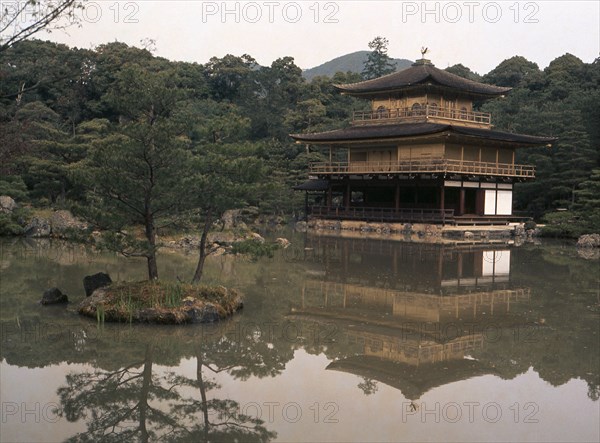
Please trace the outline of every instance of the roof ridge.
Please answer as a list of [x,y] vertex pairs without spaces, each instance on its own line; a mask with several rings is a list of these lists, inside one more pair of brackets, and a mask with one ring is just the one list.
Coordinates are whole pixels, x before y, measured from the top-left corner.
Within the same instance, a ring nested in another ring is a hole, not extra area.
[[344,84],[334,84],[333,86],[342,92],[351,93],[375,93],[396,90],[425,83],[429,78],[443,87],[462,90],[466,93],[479,94],[486,96],[500,95],[506,93],[513,88],[507,87],[503,87],[465,78],[453,73],[440,69],[429,63],[424,63],[420,64],[414,64],[410,67],[373,79],[366,80],[359,82]]
[[[402,68],[404,69],[397,70],[391,73],[372,79],[368,79],[358,82],[343,84],[333,84],[333,86],[337,88],[339,87],[350,86],[359,85],[370,82],[374,80],[383,79],[397,74],[409,68]],[[410,65],[413,66],[415,65]]]

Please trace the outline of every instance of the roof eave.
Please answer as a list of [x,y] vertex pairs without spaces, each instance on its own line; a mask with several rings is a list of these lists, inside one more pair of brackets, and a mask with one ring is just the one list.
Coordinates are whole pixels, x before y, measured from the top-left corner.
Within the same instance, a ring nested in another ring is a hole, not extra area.
[[438,83],[416,83],[392,88],[364,89],[346,89],[339,86],[335,86],[342,94],[360,97],[368,96],[372,96],[384,94],[392,94],[422,87],[434,86],[448,90],[454,93],[459,93],[463,95],[468,95],[474,98],[488,99],[501,97],[509,93],[513,88],[504,88],[495,92],[484,92],[470,91],[445,85]]

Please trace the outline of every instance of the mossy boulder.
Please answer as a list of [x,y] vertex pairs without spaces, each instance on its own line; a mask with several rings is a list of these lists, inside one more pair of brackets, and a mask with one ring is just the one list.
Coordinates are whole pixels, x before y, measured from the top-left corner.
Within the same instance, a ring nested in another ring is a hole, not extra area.
[[68,296],[62,292],[59,288],[54,287],[48,289],[43,293],[42,298],[40,302],[43,305],[63,304],[68,303]]

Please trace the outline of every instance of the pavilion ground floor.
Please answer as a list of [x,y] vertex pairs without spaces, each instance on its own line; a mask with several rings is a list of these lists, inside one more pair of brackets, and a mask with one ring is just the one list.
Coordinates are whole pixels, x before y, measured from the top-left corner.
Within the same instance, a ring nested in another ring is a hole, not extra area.
[[453,224],[462,223],[503,224],[520,219],[514,216],[512,208],[513,196],[513,184],[505,181],[462,179],[433,179],[390,177],[363,179],[350,176],[337,179],[320,180],[320,190],[307,191],[306,210],[310,218],[383,222],[408,222]]

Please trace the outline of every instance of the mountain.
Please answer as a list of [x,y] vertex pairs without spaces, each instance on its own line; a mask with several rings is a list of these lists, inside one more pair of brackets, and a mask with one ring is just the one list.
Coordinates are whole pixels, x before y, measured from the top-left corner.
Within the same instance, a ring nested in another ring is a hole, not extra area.
[[[327,76],[331,77],[338,72],[345,72],[349,71],[359,73],[363,71],[365,61],[366,61],[369,51],[359,51],[344,55],[331,60],[323,64],[303,71],[303,75],[308,81],[317,76]],[[392,62],[395,63],[397,70],[403,69],[410,66],[413,62],[406,59],[392,59]]]

